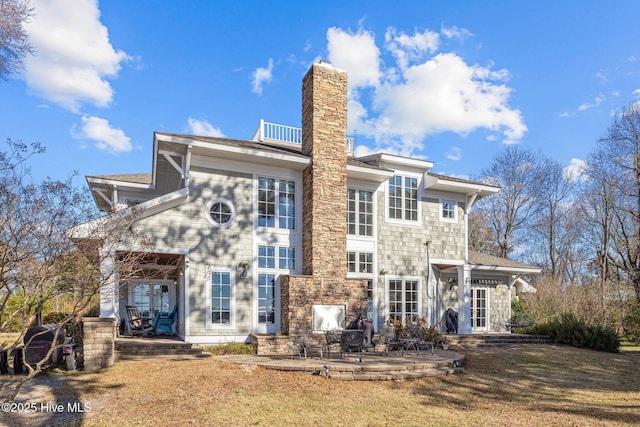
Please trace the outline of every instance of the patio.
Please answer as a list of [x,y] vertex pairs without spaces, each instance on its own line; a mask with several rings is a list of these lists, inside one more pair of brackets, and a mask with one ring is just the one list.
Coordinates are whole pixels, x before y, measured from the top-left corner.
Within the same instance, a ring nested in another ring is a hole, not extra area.
[[292,356],[281,356],[235,355],[215,356],[219,359],[240,364],[255,366],[271,370],[288,371],[320,375],[332,379],[364,381],[403,380],[435,376],[442,376],[462,372],[465,356],[450,350],[436,350],[433,356],[430,351],[420,351],[419,355],[414,352],[405,352],[403,357],[400,352],[367,352],[351,355],[341,358],[300,357],[296,354]]

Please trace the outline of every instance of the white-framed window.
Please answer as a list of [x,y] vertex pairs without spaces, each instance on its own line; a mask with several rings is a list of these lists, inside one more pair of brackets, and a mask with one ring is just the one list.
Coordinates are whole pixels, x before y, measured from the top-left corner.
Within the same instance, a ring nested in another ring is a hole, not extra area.
[[374,255],[372,252],[360,251],[348,251],[347,256],[348,276],[351,277],[367,278],[367,318],[374,320]]
[[229,200],[222,198],[216,198],[207,202],[205,209],[205,216],[210,223],[216,227],[221,228],[227,228],[231,226],[236,216],[236,211],[234,205]]
[[284,229],[292,230],[295,229],[296,200],[295,194],[296,190],[295,181],[287,179],[280,179],[261,176],[257,178],[258,182],[257,207],[257,226],[262,227]]
[[348,251],[347,254],[347,261],[348,273],[356,273],[360,275],[373,274],[373,253],[369,252],[360,252]]
[[457,222],[457,202],[453,201],[454,200],[440,199],[440,219],[443,221],[453,222]]
[[373,191],[364,190],[348,189],[347,218],[348,234],[352,235],[367,236],[373,236]]
[[399,320],[403,322],[416,320],[420,316],[419,297],[419,286],[420,282],[418,279],[400,278],[389,278],[387,283],[388,295],[389,318]]
[[276,274],[272,273],[258,273],[258,292],[257,307],[258,323],[263,324],[274,324],[276,321],[275,317],[276,307],[275,282],[276,278]]
[[407,176],[395,175],[389,180],[388,187],[388,219],[418,222],[418,178]]
[[228,269],[218,269],[209,267],[210,272],[207,293],[208,300],[207,307],[207,327],[227,327],[232,325],[234,317],[234,304],[235,271]]
[[257,320],[258,324],[268,328],[278,323],[276,316],[279,304],[276,289],[276,280],[280,273],[288,273],[295,270],[296,256],[296,248],[282,245],[258,245],[257,252],[257,260],[258,264],[256,284],[257,288],[256,309]]
[[264,245],[258,245],[258,252],[257,256],[258,260],[258,269],[264,269],[293,270],[295,270],[295,248],[286,246]]

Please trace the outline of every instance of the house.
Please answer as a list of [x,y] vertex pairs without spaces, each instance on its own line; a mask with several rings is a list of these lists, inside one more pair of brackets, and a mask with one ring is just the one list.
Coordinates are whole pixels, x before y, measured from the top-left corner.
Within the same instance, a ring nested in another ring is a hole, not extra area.
[[[141,214],[134,227],[154,241],[153,254],[140,277],[120,284],[117,275],[108,274],[114,263],[104,263],[103,272],[106,279],[100,302],[100,317],[118,320],[126,316],[125,305],[136,305],[145,315],[178,307],[177,335],[193,344],[248,340],[251,334],[291,335],[333,328],[362,314],[369,317],[378,331],[388,318],[424,317],[433,325],[443,320],[448,308],[458,311],[458,333],[504,332],[510,317],[510,301],[525,287],[525,276],[539,272],[539,268],[468,251],[467,216],[475,201],[499,191],[493,186],[432,173],[433,162],[382,153],[359,157],[353,156],[353,140],[347,137],[347,73],[322,62],[312,65],[302,83],[302,129],[262,122],[250,141],[155,132],[153,143],[152,173],[86,177],[99,209],[113,216],[135,206]],[[123,245],[118,251],[133,250]]]

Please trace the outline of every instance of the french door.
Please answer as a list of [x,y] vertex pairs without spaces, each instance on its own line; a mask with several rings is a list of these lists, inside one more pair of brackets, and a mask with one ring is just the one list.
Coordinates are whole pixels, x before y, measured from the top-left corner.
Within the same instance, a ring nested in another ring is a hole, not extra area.
[[176,302],[176,287],[173,281],[169,280],[157,280],[153,281],[140,281],[129,284],[129,305],[135,305],[143,318],[153,318],[159,312],[170,312]]
[[489,297],[488,288],[484,287],[471,287],[471,316],[472,332],[485,332],[489,330],[489,303],[488,299]]

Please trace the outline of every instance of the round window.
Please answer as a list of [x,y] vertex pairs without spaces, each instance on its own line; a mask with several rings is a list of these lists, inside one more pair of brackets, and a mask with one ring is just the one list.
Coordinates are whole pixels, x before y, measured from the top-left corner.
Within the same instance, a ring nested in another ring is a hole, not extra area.
[[229,227],[232,223],[236,214],[235,210],[232,204],[226,199],[219,198],[210,201],[207,205],[205,210],[207,219],[215,226],[223,228]]

